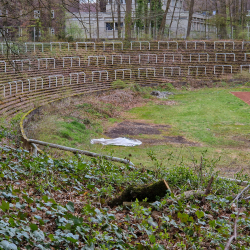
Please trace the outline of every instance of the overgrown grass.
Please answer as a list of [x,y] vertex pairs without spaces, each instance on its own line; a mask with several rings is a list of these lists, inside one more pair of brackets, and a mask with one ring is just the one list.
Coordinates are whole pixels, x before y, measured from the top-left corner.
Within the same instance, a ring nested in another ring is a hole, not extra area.
[[[147,104],[122,113],[119,117],[112,117],[111,113],[115,108],[102,103],[98,104],[98,108],[88,103],[84,103],[77,105],[75,110],[85,111],[80,116],[58,115],[55,118],[43,117],[43,124],[50,123],[49,128],[53,128],[52,132],[40,131],[37,136],[42,140],[93,151],[116,156],[130,158],[133,163],[142,165],[148,167],[152,167],[152,164],[146,153],[152,150],[163,165],[170,156],[172,160],[167,162],[173,166],[181,162],[185,162],[189,164],[193,164],[193,158],[199,158],[202,153],[206,152],[207,157],[213,159],[222,159],[217,165],[226,175],[231,175],[243,168],[247,171],[250,158],[248,150],[250,137],[250,129],[249,125],[250,121],[250,106],[245,103],[230,93],[232,91],[249,91],[249,88],[241,88],[207,88],[189,91],[183,90],[175,90],[175,95],[169,97],[168,101],[174,101],[176,105],[165,105],[163,101],[149,99]],[[123,120],[138,121],[147,123],[169,125],[172,127],[164,131],[159,135],[138,135],[133,137],[139,139],[148,139],[161,140],[165,136],[182,136],[191,142],[197,143],[197,146],[165,143],[145,144],[135,148],[94,145],[90,144],[90,139],[104,137],[103,132],[108,128]],[[148,98],[151,90],[149,88],[141,90],[139,86],[135,86],[133,91],[141,92],[143,97]],[[84,119],[89,120],[90,124],[80,125],[78,123],[84,124]],[[170,85],[166,86],[172,89]]]
[[[139,119],[145,119],[157,124],[168,124],[172,126],[172,133],[175,135],[183,135],[192,140],[203,143],[204,145],[217,146],[237,146],[242,144],[234,139],[235,136],[242,136],[247,139],[250,138],[250,106],[231,94],[230,91],[236,91],[237,89],[232,90],[224,89],[198,89],[200,90],[187,91],[183,91],[169,97],[170,100],[178,101],[178,105],[168,106],[154,104],[153,101],[142,107],[135,108],[129,112],[134,115]],[[240,89],[240,91],[248,90],[250,89]]]

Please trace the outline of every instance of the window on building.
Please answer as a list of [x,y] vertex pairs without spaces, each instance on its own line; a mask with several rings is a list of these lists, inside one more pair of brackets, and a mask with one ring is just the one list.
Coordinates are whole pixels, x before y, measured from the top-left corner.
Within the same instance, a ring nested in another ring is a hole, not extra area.
[[38,10],[34,10],[34,17],[35,19],[39,19],[40,17],[40,11]]
[[52,28],[49,30],[51,31],[51,35],[55,35],[55,30],[56,29]]
[[[116,21],[115,26],[115,30],[118,30],[118,23]],[[123,23],[121,21],[120,25],[121,29],[123,27]]]
[[[110,22],[107,22],[106,25],[106,30],[113,30],[114,26],[114,24]],[[115,30],[118,30],[118,24],[119,23],[115,22]],[[122,29],[123,25],[123,22],[121,22],[120,26]]]
[[106,30],[113,30],[113,23],[107,22],[106,25]]
[[55,14],[54,10],[51,10],[51,18],[54,19],[55,15]]

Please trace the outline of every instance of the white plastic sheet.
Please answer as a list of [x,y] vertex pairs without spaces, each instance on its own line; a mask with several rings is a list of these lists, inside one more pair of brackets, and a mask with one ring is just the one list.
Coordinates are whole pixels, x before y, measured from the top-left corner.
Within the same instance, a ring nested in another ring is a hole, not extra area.
[[91,144],[99,144],[97,143],[104,145],[108,145],[125,146],[129,146],[129,147],[141,145],[142,143],[142,142],[136,139],[130,139],[122,137],[118,137],[120,138],[110,139],[103,139],[105,138],[97,139],[93,139],[91,140]]

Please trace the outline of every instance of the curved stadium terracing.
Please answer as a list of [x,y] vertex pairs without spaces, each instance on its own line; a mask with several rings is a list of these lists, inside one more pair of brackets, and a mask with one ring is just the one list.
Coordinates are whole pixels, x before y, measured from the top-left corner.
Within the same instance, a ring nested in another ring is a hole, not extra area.
[[89,42],[68,43],[64,42],[40,43],[26,43],[18,46],[1,44],[0,72],[1,76],[0,91],[0,115],[8,118],[19,112],[26,112],[38,105],[42,105],[48,102],[77,94],[84,94],[99,91],[109,90],[113,87],[112,83],[118,79],[143,85],[156,85],[171,82],[175,87],[187,84],[194,85],[212,85],[213,81],[218,81],[221,77],[250,70],[250,43],[246,42],[220,41],[157,41],[153,42],[145,41],[134,41],[126,43],[116,41],[99,43]]

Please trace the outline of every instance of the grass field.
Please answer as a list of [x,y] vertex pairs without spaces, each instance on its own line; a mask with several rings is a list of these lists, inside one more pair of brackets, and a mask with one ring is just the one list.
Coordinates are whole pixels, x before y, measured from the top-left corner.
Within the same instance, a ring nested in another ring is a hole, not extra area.
[[[175,90],[174,95],[169,97],[168,102],[154,98],[149,98],[140,105],[127,111],[123,111],[121,107],[114,107],[106,103],[100,103],[96,106],[88,103],[83,100],[81,104],[73,105],[67,104],[62,112],[45,112],[42,118],[33,129],[32,137],[46,141],[107,154],[111,154],[118,157],[129,157],[133,163],[142,165],[148,167],[152,167],[153,163],[148,156],[149,151],[154,154],[162,166],[170,167],[183,162],[186,164],[192,164],[200,159],[201,155],[212,161],[220,158],[220,161],[216,164],[217,168],[221,170],[224,175],[231,176],[242,169],[246,172],[249,172],[250,162],[249,148],[250,144],[250,106],[231,94],[230,91],[249,91],[249,88],[206,88],[189,91],[183,90]],[[144,143],[140,146],[131,148],[113,146],[91,145],[90,139],[95,138],[108,137],[102,134],[112,127],[124,121],[137,122],[148,124],[170,125],[168,129],[160,129],[160,133],[156,134],[139,134],[126,137],[136,138],[146,142],[153,141],[153,143]],[[188,143],[183,144],[179,143],[169,143],[162,140],[169,137],[173,138],[183,137]],[[119,116],[112,116],[112,112],[118,109],[120,111]]]

